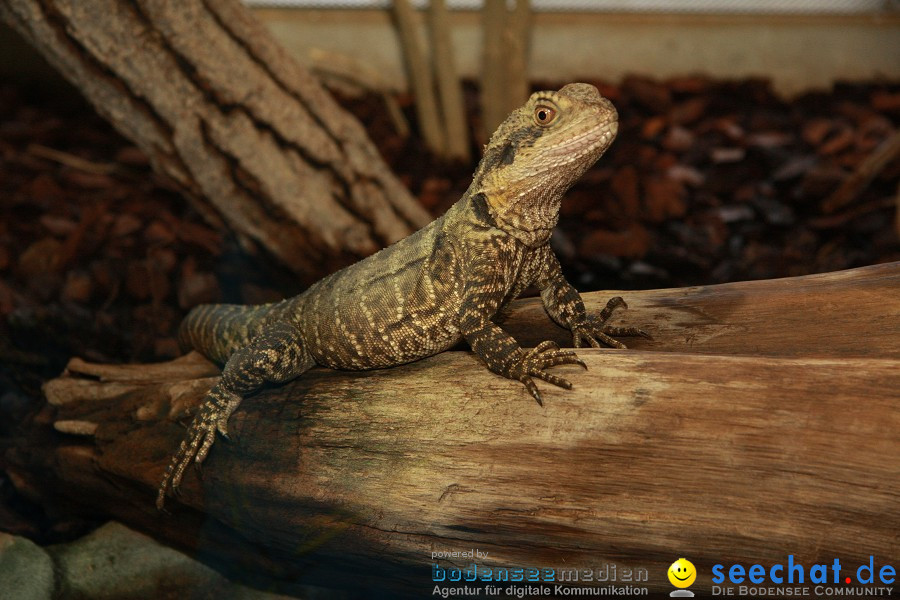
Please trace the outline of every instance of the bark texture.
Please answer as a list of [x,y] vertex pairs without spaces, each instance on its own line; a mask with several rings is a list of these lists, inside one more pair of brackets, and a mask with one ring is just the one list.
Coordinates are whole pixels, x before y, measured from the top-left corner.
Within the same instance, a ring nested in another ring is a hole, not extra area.
[[[869,556],[897,556],[900,525],[900,468],[896,461],[900,438],[900,262],[835,274],[678,290],[628,292],[628,322],[640,323],[656,336],[638,351],[579,350],[589,369],[560,367],[576,388],[567,391],[546,386],[545,408],[538,408],[519,384],[488,373],[468,352],[451,351],[404,367],[350,374],[316,368],[292,384],[271,389],[245,401],[230,422],[233,443],[217,441],[201,476],[186,476],[181,504],[170,500],[171,515],[158,515],[153,507],[156,485],[184,430],[174,422],[199,403],[218,371],[196,354],[161,365],[103,366],[72,360],[67,373],[45,385],[48,404],[2,461],[19,488],[42,502],[68,503],[69,509],[112,516],[174,544],[193,549],[221,567],[266,573],[287,582],[355,586],[386,591],[389,598],[431,596],[431,552],[478,549],[490,553],[480,567],[600,568],[606,563],[649,570],[649,588],[669,592],[665,571],[679,548],[701,570],[696,587],[707,588],[712,564],[785,562],[787,550],[806,565],[839,557],[844,565],[866,564]],[[508,329],[539,328],[539,338],[554,335],[548,320],[530,321],[531,300],[517,304]],[[586,295],[590,306],[603,306],[608,293]],[[466,567],[471,561],[456,559],[440,565]]]
[[0,15],[37,48],[116,128],[148,154],[155,168],[174,179],[209,220],[225,223],[245,240],[262,247],[294,271],[311,281],[409,234],[429,221],[429,217],[391,173],[357,121],[337,105],[312,75],[289,57],[238,0],[185,0],[177,2],[158,0],[0,0]]

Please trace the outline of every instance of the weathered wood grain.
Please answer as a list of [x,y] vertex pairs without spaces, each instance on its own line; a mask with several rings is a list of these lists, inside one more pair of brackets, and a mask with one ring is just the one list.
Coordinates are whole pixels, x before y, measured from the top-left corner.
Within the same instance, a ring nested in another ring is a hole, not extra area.
[[[654,336],[653,340],[635,338],[624,340],[631,349],[783,357],[900,357],[900,263],[895,262],[842,271],[791,278],[661,290],[598,292],[584,295],[588,310],[600,311],[610,296],[622,295],[630,309],[616,312],[615,325],[643,327]],[[571,339],[566,330],[550,325],[537,297],[519,301],[506,327],[524,346],[532,346],[549,337],[562,344],[571,344]]]

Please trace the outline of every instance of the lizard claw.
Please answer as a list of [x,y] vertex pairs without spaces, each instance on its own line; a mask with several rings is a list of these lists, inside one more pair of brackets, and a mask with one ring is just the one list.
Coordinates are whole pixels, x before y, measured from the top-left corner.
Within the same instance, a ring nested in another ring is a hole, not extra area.
[[509,369],[509,377],[523,383],[528,391],[541,407],[543,404],[542,397],[532,378],[534,377],[566,389],[572,389],[572,384],[567,380],[544,370],[552,366],[567,364],[577,364],[586,369],[586,365],[572,350],[561,350],[554,341],[544,341],[534,348],[527,351],[520,349],[518,358]]
[[613,297],[608,302],[606,306],[598,315],[588,315],[583,323],[578,324],[572,328],[573,344],[576,348],[584,347],[588,345],[595,348],[606,346],[621,349],[627,349],[626,345],[610,336],[639,336],[649,339],[654,339],[647,332],[635,327],[615,327],[606,325],[614,310],[620,307],[627,308],[625,301],[620,297]]
[[170,491],[174,497],[180,496],[180,487],[186,468],[193,462],[199,473],[200,468],[215,440],[216,433],[225,429],[223,435],[227,433],[227,428],[222,424],[227,422],[227,417],[223,420],[222,415],[223,411],[209,398],[200,408],[189,427],[185,440],[181,442],[179,449],[168,466],[158,492],[156,506],[159,510],[163,510],[166,496]]
[[218,418],[216,425],[216,429],[223,439],[230,442],[232,439],[228,432],[228,420],[225,418]]

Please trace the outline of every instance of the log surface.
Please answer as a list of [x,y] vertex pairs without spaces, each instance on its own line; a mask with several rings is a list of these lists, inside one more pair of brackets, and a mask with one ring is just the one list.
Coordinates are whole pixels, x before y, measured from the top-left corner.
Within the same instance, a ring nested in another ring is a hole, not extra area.
[[[782,357],[900,357],[900,263],[888,263],[855,269],[798,277],[662,290],[605,292],[584,295],[588,310],[600,311],[611,295],[622,295],[631,309],[617,312],[616,324],[645,328],[655,338],[625,340],[630,349]],[[548,337],[562,344],[570,344],[571,338],[564,329],[547,325],[547,320],[538,298],[521,300],[507,328],[524,346],[533,346]]]
[[[490,374],[469,352],[453,351],[403,367],[351,374],[317,368],[295,382],[265,391],[244,402],[230,421],[234,442],[217,441],[200,477],[188,473],[180,501],[170,501],[171,515],[160,516],[153,507],[154,490],[184,430],[174,422],[200,401],[217,370],[195,355],[150,368],[102,366],[73,361],[67,374],[45,385],[49,404],[3,461],[19,488],[44,501],[62,496],[77,509],[112,516],[179,546],[192,548],[216,565],[270,574],[282,581],[388,590],[390,597],[431,595],[431,552],[478,549],[489,554],[480,567],[600,568],[605,564],[648,569],[651,590],[669,591],[665,569],[679,555],[686,555],[702,572],[696,587],[707,589],[712,564],[785,562],[787,553],[808,564],[839,556],[845,565],[862,565],[870,554],[885,559],[898,555],[900,489],[900,359],[897,355],[898,263],[825,276],[665,291],[629,292],[629,322],[654,324],[655,346],[667,352],[580,350],[589,370],[572,367],[554,369],[576,385],[571,391],[545,386],[545,408],[535,406],[519,384]],[[766,313],[789,322],[777,338],[787,356],[751,354],[769,325],[757,325]],[[694,341],[674,318],[704,318],[726,333]],[[528,326],[529,300],[511,318],[509,329]],[[793,357],[824,347],[831,357]],[[838,343],[863,331],[867,344]],[[589,295],[590,303],[603,304],[607,293]],[[458,559],[439,564],[466,567],[470,561]],[[721,354],[702,353],[712,343]]]

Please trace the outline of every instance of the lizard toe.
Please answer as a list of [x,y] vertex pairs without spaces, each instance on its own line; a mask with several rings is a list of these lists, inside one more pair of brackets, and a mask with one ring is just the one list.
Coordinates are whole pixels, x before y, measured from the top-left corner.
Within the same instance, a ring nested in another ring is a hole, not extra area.
[[216,423],[216,429],[221,436],[227,441],[231,441],[228,431],[228,418],[219,418]]
[[565,389],[572,389],[572,384],[567,380],[556,375],[539,370],[532,373],[533,376],[552,384]]
[[526,375],[519,378],[519,380],[523,383],[530,394],[535,399],[539,406],[543,406],[542,397],[536,385],[533,380],[528,376]]
[[207,423],[200,435],[202,440],[194,458],[195,465],[199,468],[202,463],[206,458],[214,442],[217,429],[217,427],[211,423]]

